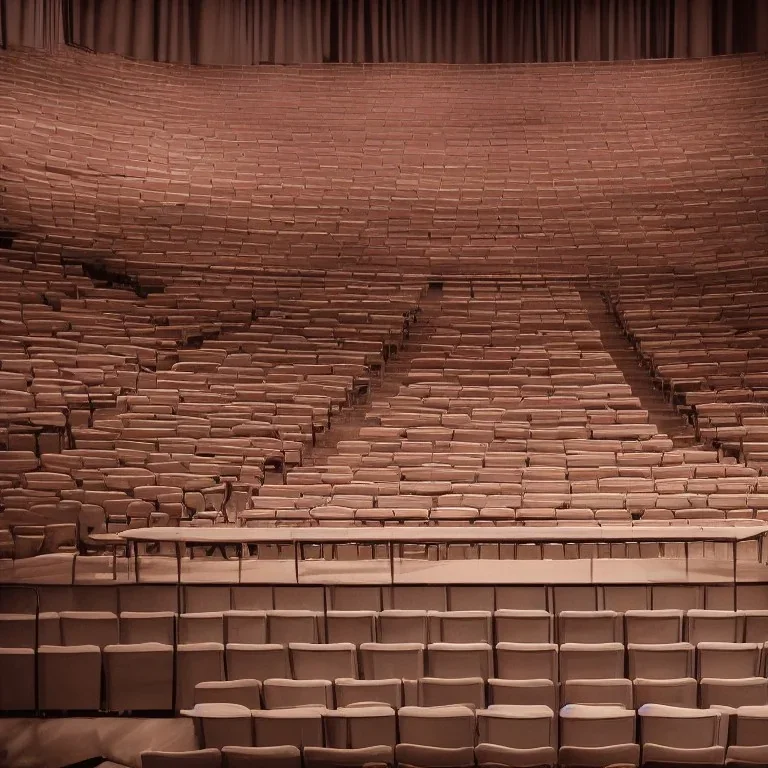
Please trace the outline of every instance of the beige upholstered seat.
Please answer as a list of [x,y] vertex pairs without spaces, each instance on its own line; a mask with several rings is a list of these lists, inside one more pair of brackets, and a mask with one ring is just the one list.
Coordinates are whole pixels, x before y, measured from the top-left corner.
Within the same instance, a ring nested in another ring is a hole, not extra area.
[[287,709],[263,710],[252,713],[256,747],[273,747],[292,746],[300,748],[308,746],[323,746],[324,739],[323,735],[322,716],[326,710],[324,708],[301,707]]
[[263,682],[263,696],[265,708],[270,709],[281,709],[304,706],[333,708],[333,686],[329,680],[309,679],[294,680],[275,678],[271,678]]
[[220,751],[224,768],[302,768],[302,754],[299,748],[289,745],[272,747],[246,747],[226,746]]
[[143,644],[107,645],[103,650],[103,663],[105,679],[106,707],[109,711],[168,710],[173,709],[173,693],[174,657],[173,646],[159,643],[141,643]]
[[246,747],[254,745],[251,712],[247,707],[238,704],[220,703],[201,703],[196,705],[191,709],[182,709],[180,715],[194,718],[196,725],[196,732],[200,734],[200,740],[202,748],[213,748],[220,749],[225,746],[241,746]]
[[558,761],[561,766],[607,766],[613,763],[626,763],[635,766],[639,765],[640,750],[635,741],[635,711],[614,706],[597,706],[572,704],[562,708],[560,712],[560,746]]
[[397,726],[395,709],[384,706],[357,706],[328,710],[324,715],[325,742],[327,746],[339,749],[356,749],[383,746],[393,748],[397,742]]
[[252,710],[257,710],[261,708],[261,699],[262,685],[259,681],[251,679],[238,679],[222,681],[208,681],[200,682],[195,685],[194,698],[195,705],[205,703],[230,703],[245,706]]
[[64,710],[68,711],[83,710],[98,711],[101,704],[102,656],[100,648],[95,645],[80,645],[78,646],[41,646],[38,653],[39,675],[38,679],[40,708],[44,710]]
[[672,707],[654,704],[646,704],[638,710],[643,762],[723,764],[727,741],[727,717],[723,717],[720,712],[712,709],[704,710]]
[[222,755],[218,749],[211,748],[198,750],[178,752],[152,751],[145,751],[141,753],[141,768],[222,768]]

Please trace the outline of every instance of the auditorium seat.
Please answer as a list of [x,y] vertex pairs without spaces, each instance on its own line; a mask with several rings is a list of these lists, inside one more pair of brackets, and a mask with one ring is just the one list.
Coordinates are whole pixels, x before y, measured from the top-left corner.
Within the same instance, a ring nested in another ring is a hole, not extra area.
[[480,763],[487,762],[494,756],[502,760],[501,765],[534,765],[549,766],[555,764],[557,739],[556,732],[556,721],[554,713],[550,708],[542,706],[497,706],[486,709],[480,709],[476,712],[478,729],[476,755]]
[[263,698],[266,709],[281,709],[306,706],[333,708],[333,686],[329,680],[317,679],[301,679],[297,680],[289,679],[271,678],[263,682]]
[[326,746],[336,749],[370,749],[383,746],[393,750],[397,742],[397,719],[395,709],[386,706],[373,705],[337,708],[323,714]]
[[719,765],[724,764],[727,740],[727,728],[728,718],[722,716],[720,712],[713,709],[690,709],[654,704],[646,704],[638,710],[640,739],[643,763],[696,763],[706,765]]
[[242,705],[247,707],[251,710],[261,709],[262,685],[259,681],[251,679],[230,679],[223,681],[208,681],[196,683],[194,691],[194,705],[205,703],[229,703]]
[[216,748],[205,749],[180,752],[147,751],[141,752],[141,768],[222,768],[222,753]]
[[193,718],[195,722],[195,728],[201,748],[205,749],[209,748],[220,749],[226,746],[245,747],[253,746],[253,732],[251,710],[242,705],[227,703],[198,703],[191,709],[181,709],[181,716]]
[[256,747],[275,747],[292,746],[300,748],[308,746],[324,746],[322,719],[324,708],[306,707],[264,710],[252,713]]
[[558,764],[564,766],[625,764],[639,766],[640,748],[635,742],[635,711],[616,706],[598,706],[571,704],[560,709],[560,746],[558,756]]

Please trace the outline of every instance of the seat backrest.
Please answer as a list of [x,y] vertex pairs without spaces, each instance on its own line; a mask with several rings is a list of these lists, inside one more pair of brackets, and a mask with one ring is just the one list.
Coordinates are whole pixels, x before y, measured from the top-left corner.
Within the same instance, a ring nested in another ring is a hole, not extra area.
[[429,641],[428,622],[427,610],[386,609],[380,612],[378,616],[378,643],[420,643],[426,646]]
[[416,680],[424,676],[424,645],[417,643],[367,643],[360,646],[360,653],[363,669],[363,676],[370,680],[399,678],[397,679]]
[[674,706],[695,708],[698,704],[698,684],[694,678],[663,679],[655,679],[635,678],[633,682],[634,696],[634,708],[638,709],[643,705],[649,703],[664,704]]
[[289,644],[292,671],[294,679],[319,679],[354,678],[358,676],[356,647],[351,643],[320,644],[312,643],[293,643]]
[[59,614],[62,644],[71,646],[86,645],[96,645],[102,648],[107,645],[119,644],[119,626],[117,614],[111,612],[93,611],[64,611]]
[[302,610],[273,610],[267,612],[268,641],[273,644],[306,643],[316,643],[320,640],[319,621],[318,614],[312,611]]
[[635,743],[635,712],[622,707],[570,704],[563,707],[560,712],[560,740],[562,745],[577,747],[605,747],[623,744]]
[[555,746],[555,713],[547,706],[493,706],[487,709],[477,711],[478,735],[478,743],[486,743],[520,749],[535,749]]
[[265,611],[232,610],[224,612],[225,643],[263,644],[267,642],[267,617]]
[[429,707],[421,707],[405,706],[398,711],[400,742],[446,748],[457,748],[474,747],[475,739],[475,715],[473,710],[463,706]]
[[77,646],[40,646],[38,653],[39,674],[38,679],[40,708],[46,710],[99,710],[101,704],[102,656],[100,648],[95,645],[81,645]]
[[198,613],[183,613],[178,616],[178,643],[203,643],[207,642],[224,643],[224,618],[222,612],[202,612]]
[[380,766],[384,768],[393,764],[394,756],[394,748],[381,745],[357,749],[339,749],[327,747],[306,747],[303,751],[304,764],[305,768],[371,768]]
[[526,643],[550,643],[552,639],[552,630],[553,618],[551,614],[544,610],[522,610],[500,609],[494,612],[494,620],[497,642]]
[[736,713],[735,734],[734,743],[740,746],[765,746],[768,729],[768,706],[741,706]]
[[622,706],[628,709],[633,709],[633,688],[630,680],[621,678],[611,679],[577,680],[566,681],[561,688],[561,699],[563,704],[585,704]]
[[328,643],[337,643],[346,642],[358,645],[368,642],[375,642],[377,638],[376,631],[376,623],[377,615],[375,611],[337,611],[331,610],[326,613],[327,635],[326,639]]
[[762,644],[750,643],[702,642],[697,646],[698,666],[698,678],[747,678],[761,675]]
[[203,703],[195,705],[192,709],[181,709],[181,715],[185,717],[193,717],[196,723],[196,731],[199,735],[203,747],[220,749],[225,746],[240,746],[245,747],[254,746],[251,716],[251,710],[242,705],[223,703]]
[[405,743],[399,743],[394,751],[398,768],[475,768],[474,749],[470,747],[454,748],[445,748]]
[[221,751],[224,768],[302,768],[301,750],[294,746],[283,745],[272,747],[243,747],[225,746]]
[[253,644],[231,643],[226,646],[227,673],[230,679],[254,679],[261,681],[271,678],[279,678],[290,679],[292,675],[288,647],[280,644]]
[[256,746],[267,747],[275,747],[288,745],[300,748],[307,746],[323,746],[323,737],[322,716],[325,712],[324,708],[300,707],[287,709],[271,710],[264,710],[252,712]]
[[741,642],[743,634],[743,615],[736,611],[729,611],[690,609],[686,616],[686,640],[694,645],[703,642]]
[[271,678],[263,682],[263,696],[265,707],[269,709],[278,709],[303,706],[328,707],[333,707],[333,689],[332,684],[329,680],[315,679],[306,679],[298,680]]
[[671,643],[669,644],[631,644],[627,645],[628,661],[628,672],[630,679],[638,678],[651,679],[672,679],[694,677],[694,647],[689,643]]
[[403,681],[399,679],[359,680],[348,678],[337,678],[334,683],[336,698],[336,703],[339,708],[361,703],[372,703],[390,706],[396,710],[403,705]]
[[479,677],[485,680],[493,676],[493,654],[491,645],[487,643],[441,643],[431,643],[427,648],[429,674],[433,677],[456,678]]
[[395,710],[390,707],[380,706],[359,706],[348,708],[340,708],[327,711],[324,715],[325,743],[329,747],[352,749],[369,748],[381,745],[393,748],[397,742],[397,722]]
[[707,710],[680,708],[654,704],[646,704],[638,710],[640,725],[640,736],[642,744],[650,743],[662,746],[684,749],[698,749],[718,746],[721,713],[716,710]]
[[480,677],[460,678],[440,678],[427,677],[417,680],[417,705],[422,706],[440,706],[460,704],[479,709],[485,707],[485,681]]
[[[221,681],[225,678],[224,655],[224,645],[219,643],[200,643],[196,644],[184,644],[177,646],[176,655],[176,704],[180,709],[194,707],[195,689],[197,683],[207,681]],[[238,678],[253,677],[248,675],[237,675]]]
[[558,646],[551,643],[513,643],[503,642],[496,645],[497,674],[500,678],[514,680],[537,679],[548,679],[555,682],[559,679]]
[[620,616],[615,611],[606,610],[602,611],[561,611],[558,615],[558,640],[561,645],[567,643],[604,643],[619,642],[623,640],[623,636]]
[[226,703],[237,704],[248,707],[249,710],[257,710],[261,708],[261,693],[262,685],[259,681],[252,679],[241,679],[237,680],[217,681],[205,681],[197,683],[195,687],[194,701],[195,705],[206,703]]
[[492,617],[489,611],[433,611],[429,613],[430,637],[434,642],[453,643],[493,643]]
[[222,754],[217,748],[179,752],[153,751],[146,751],[141,753],[141,768],[222,768]]
[[622,643],[613,642],[596,644],[568,643],[561,645],[559,653],[561,682],[571,679],[597,679],[620,678],[624,677],[624,647]]
[[174,653],[172,645],[157,643],[107,645],[102,654],[107,710],[114,711],[171,710],[173,706]]
[[675,609],[665,610],[627,610],[624,614],[624,623],[625,643],[630,644],[650,644],[673,643],[681,642],[683,638],[683,627],[684,611]]
[[768,706],[768,679],[761,677],[751,677],[749,678],[725,679],[703,678],[700,684],[700,702],[701,708],[706,709],[713,706],[720,706],[736,708],[748,706]]
[[172,612],[164,611],[156,612],[121,612],[119,622],[120,643],[125,644],[152,642],[159,642],[174,645],[176,615]]

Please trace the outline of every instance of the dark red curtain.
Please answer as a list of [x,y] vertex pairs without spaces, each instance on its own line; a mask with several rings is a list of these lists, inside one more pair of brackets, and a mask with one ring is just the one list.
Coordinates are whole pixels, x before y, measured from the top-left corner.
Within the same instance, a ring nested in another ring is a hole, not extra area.
[[64,42],[102,52],[149,60],[205,64],[235,64],[329,62],[416,62],[483,63],[571,61],[705,56],[768,50],[768,0],[0,0],[0,44],[51,47]]
[[0,47],[22,47],[52,49],[64,43],[63,6],[62,0],[0,0]]

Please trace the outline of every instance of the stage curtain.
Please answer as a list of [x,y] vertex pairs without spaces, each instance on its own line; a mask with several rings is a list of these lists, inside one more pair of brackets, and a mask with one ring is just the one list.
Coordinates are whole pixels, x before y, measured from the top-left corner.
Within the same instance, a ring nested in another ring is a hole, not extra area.
[[53,49],[63,44],[65,40],[63,20],[63,6],[61,0],[0,0],[0,47],[22,47],[44,49]]
[[68,44],[145,60],[218,65],[233,65],[338,62],[413,62],[464,63],[554,62],[707,56],[768,50],[768,0],[0,0],[2,24],[0,44],[51,47],[63,34]]

